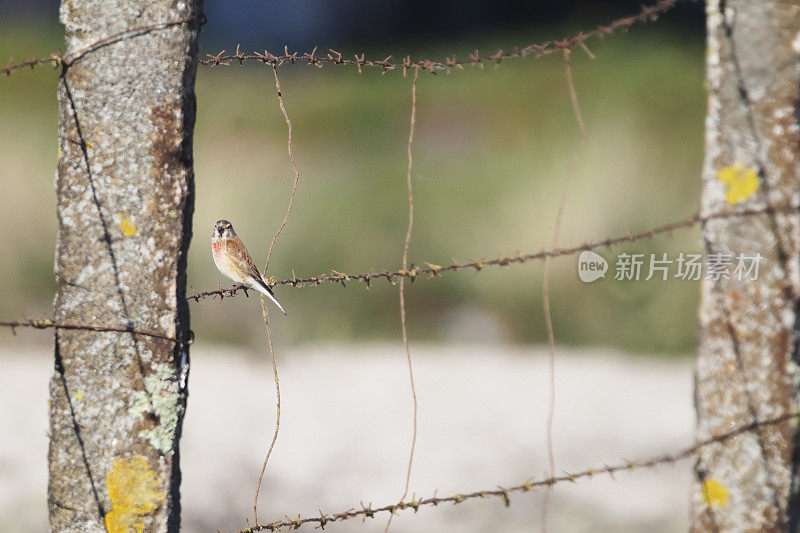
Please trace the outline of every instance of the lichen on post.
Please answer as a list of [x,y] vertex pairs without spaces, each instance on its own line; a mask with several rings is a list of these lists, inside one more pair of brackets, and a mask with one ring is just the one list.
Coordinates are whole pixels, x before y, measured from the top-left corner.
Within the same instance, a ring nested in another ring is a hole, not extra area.
[[[800,193],[800,130],[798,126],[798,90],[800,86],[800,13],[795,2],[778,1],[708,0],[708,15],[706,151],[702,189],[702,213],[707,214],[765,208],[763,216],[714,218],[702,226],[708,272],[703,280],[695,397],[699,439],[705,439],[748,424],[798,411],[798,397],[798,323],[800,227],[798,212],[769,212],[769,206],[797,204]],[[700,449],[696,465],[692,515],[694,531],[797,531],[798,511],[797,418],[778,425],[767,426]],[[758,259],[758,270],[743,277],[736,269],[743,256]]]
[[[59,116],[59,157],[56,183],[59,230],[55,264],[57,288],[53,311],[56,323],[78,323],[149,331],[173,338],[189,340],[189,314],[186,299],[186,255],[190,240],[194,198],[192,140],[195,117],[194,85],[202,1],[198,0],[62,0],[59,18],[65,29],[66,49],[58,86]],[[55,531],[177,531],[180,523],[179,439],[187,395],[188,343],[121,332],[57,330],[55,337],[55,369],[50,385],[50,430],[48,503],[51,528]],[[127,31],[123,38],[107,39]],[[155,29],[130,32],[148,26]]]

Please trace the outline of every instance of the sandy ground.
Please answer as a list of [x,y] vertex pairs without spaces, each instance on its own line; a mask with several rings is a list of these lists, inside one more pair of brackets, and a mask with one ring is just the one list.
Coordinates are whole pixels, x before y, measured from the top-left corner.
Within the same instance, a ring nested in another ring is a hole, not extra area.
[[[402,493],[411,435],[411,406],[406,363],[402,347],[381,345],[333,346],[310,346],[279,354],[283,405],[280,436],[265,479],[260,508],[262,522],[291,516],[338,512],[370,502],[375,506],[396,502]],[[410,491],[420,496],[443,495],[514,485],[543,475],[547,468],[544,435],[547,393],[546,352],[541,347],[453,346],[412,346],[419,403],[419,434]],[[692,361],[636,358],[606,351],[560,349],[557,364],[557,401],[554,436],[557,471],[572,471],[676,450],[692,442]],[[274,424],[274,389],[267,357],[230,348],[197,346],[193,351],[189,405],[182,444],[184,531],[239,530],[251,516],[254,485]],[[32,345],[3,338],[0,355],[0,531],[46,531],[46,389],[51,367],[48,345]],[[550,531],[675,531],[687,529],[690,488],[690,462],[667,466],[555,486],[550,503]],[[513,496],[510,508],[493,499],[402,513],[393,520],[392,532],[538,531],[543,491],[537,490]],[[333,531],[383,531],[385,517],[365,522],[353,520],[325,527]]]

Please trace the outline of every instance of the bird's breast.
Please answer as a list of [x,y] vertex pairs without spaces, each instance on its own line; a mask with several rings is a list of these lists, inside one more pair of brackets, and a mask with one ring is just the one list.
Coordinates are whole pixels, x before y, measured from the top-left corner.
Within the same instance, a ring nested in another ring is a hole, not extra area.
[[215,262],[219,262],[222,258],[224,250],[224,245],[221,241],[212,242],[212,254]]

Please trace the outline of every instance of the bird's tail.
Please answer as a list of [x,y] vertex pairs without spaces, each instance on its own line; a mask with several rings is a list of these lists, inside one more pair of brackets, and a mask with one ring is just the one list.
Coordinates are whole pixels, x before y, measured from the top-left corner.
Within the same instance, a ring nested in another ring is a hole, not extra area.
[[272,291],[263,279],[256,279],[254,284],[254,288],[263,294],[275,304],[281,311],[284,315],[288,315],[281,305],[277,300],[274,295]]

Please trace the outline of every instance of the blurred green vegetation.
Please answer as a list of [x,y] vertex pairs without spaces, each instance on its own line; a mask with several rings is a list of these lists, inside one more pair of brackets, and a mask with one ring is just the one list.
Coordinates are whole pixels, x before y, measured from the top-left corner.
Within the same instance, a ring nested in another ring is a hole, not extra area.
[[[579,134],[566,88],[563,60],[556,55],[436,75],[420,73],[413,172],[416,212],[409,261],[440,263],[550,248],[557,205]],[[687,38],[652,25],[589,43],[596,60],[577,50],[572,59],[576,86],[589,137],[567,189],[561,246],[644,229],[693,214],[698,206],[703,148],[704,95],[702,38]],[[337,271],[350,272],[399,268],[407,219],[405,176],[411,81],[398,72],[357,74],[352,68],[294,66],[280,70],[284,100],[294,127],[294,148],[301,179],[294,210],[274,254],[270,273],[281,278]],[[286,126],[277,104],[272,72],[261,67],[200,67],[197,84],[198,114],[195,142],[197,204],[189,265],[189,285],[202,290],[229,285],[214,269],[208,241],[214,221],[229,218],[257,261],[263,264],[266,246],[283,216],[293,176],[286,154]],[[56,227],[53,182],[56,158],[56,71],[43,67],[0,79],[0,205],[5,253],[0,261],[0,313],[7,318],[49,315],[53,290],[52,267]],[[698,282],[676,281],[614,282],[613,262],[617,252],[700,252],[698,228],[601,252],[612,264],[606,279],[584,285],[576,275],[577,256],[555,259],[551,295],[556,338],[559,343],[614,346],[628,351],[677,353],[694,350]],[[411,340],[541,342],[546,339],[541,300],[542,263],[448,274],[434,280],[419,279],[407,292]],[[397,287],[376,281],[368,291],[363,284],[275,289],[289,316],[273,318],[279,344],[360,339],[400,339]],[[263,347],[263,327],[256,299],[237,298],[191,305],[193,326],[199,341],[234,342]],[[46,33],[31,26],[0,23],[0,58],[45,55],[60,46],[58,28]],[[410,49],[414,56],[442,57],[455,51],[488,50],[536,41],[555,35],[552,30],[486,37],[484,42],[453,43],[445,49]]]

